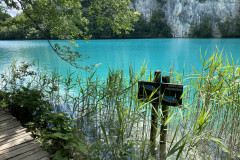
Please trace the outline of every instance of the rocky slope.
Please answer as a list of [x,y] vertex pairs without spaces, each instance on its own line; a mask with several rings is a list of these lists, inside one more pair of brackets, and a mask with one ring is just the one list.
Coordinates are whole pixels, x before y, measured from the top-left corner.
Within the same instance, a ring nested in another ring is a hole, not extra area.
[[166,17],[165,17],[168,24],[171,27],[173,36],[176,37],[187,37],[189,32],[190,25],[194,22],[194,23],[198,22],[199,23],[201,19],[207,16],[212,18],[211,19],[214,31],[214,37],[221,37],[220,33],[217,26],[217,19],[220,19],[223,23],[227,17],[235,17],[238,13],[240,5],[240,0],[133,0],[133,6],[137,12],[138,11],[142,13],[146,20],[150,20],[151,14],[154,10],[163,10],[165,13]]

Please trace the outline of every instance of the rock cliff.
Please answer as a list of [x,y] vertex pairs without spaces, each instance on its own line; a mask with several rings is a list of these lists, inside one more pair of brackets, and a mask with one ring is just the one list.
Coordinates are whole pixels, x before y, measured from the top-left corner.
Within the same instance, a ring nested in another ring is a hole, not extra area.
[[133,0],[133,8],[138,11],[149,21],[151,14],[154,10],[161,10],[165,12],[165,17],[168,24],[172,30],[173,37],[188,37],[188,35],[191,23],[200,23],[201,19],[207,16],[211,18],[212,25],[214,32],[214,37],[222,37],[218,29],[217,22],[218,18],[223,23],[227,17],[235,17],[239,12],[240,0]]

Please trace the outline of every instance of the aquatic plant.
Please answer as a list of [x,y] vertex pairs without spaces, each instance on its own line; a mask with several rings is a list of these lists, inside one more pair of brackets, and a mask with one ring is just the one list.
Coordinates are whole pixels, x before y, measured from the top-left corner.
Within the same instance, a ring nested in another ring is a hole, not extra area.
[[[152,109],[151,100],[141,101],[138,100],[138,89],[137,82],[140,80],[147,80],[151,81],[153,78],[152,72],[148,73],[146,64],[139,72],[134,72],[132,66],[126,75],[122,69],[109,69],[108,74],[105,80],[99,79],[97,72],[87,73],[86,79],[82,74],[74,73],[70,73],[66,76],[42,71],[31,72],[28,64],[24,70],[20,69],[13,63],[6,71],[1,80],[1,106],[9,108],[14,101],[7,101],[7,96],[16,99],[23,94],[11,94],[18,90],[24,93],[35,90],[42,95],[40,99],[48,104],[49,107],[40,119],[44,125],[31,124],[33,131],[38,138],[51,153],[53,153],[56,159],[62,158],[83,159],[154,159],[159,157],[159,143],[160,129],[157,127],[156,150],[156,155],[151,155],[150,148],[151,144],[149,140],[150,136],[151,112]],[[223,56],[222,52],[217,51],[209,58],[201,57],[202,67],[200,71],[193,68],[191,74],[186,74],[184,71],[180,74],[175,72],[174,67],[163,73],[171,75],[171,83],[184,84],[183,105],[179,107],[170,107],[168,116],[164,124],[168,126],[167,147],[166,159],[197,159],[203,157],[211,159],[219,158],[224,159],[239,158],[240,111],[239,82],[240,70],[239,65],[234,63],[234,59]],[[158,124],[162,123],[162,111],[160,106],[160,109],[155,111],[159,119]],[[32,105],[26,102],[26,105],[12,105],[12,111],[18,107],[27,107]],[[24,96],[20,97],[26,100],[32,100]],[[31,111],[37,111],[37,106]]]

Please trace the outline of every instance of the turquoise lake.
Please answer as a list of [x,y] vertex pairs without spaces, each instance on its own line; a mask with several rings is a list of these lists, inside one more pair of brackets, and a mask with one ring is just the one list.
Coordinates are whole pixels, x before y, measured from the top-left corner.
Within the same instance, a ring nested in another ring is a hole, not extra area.
[[[78,63],[84,66],[101,63],[102,65],[97,68],[97,73],[103,77],[107,75],[108,67],[113,68],[121,68],[127,72],[131,63],[135,71],[139,71],[144,61],[147,65],[149,70],[164,70],[169,71],[170,66],[174,64],[175,69],[180,73],[185,65],[186,72],[190,72],[193,66],[200,70],[201,65],[200,56],[200,49],[203,56],[207,50],[207,57],[211,56],[214,51],[219,50],[223,50],[224,56],[226,52],[230,56],[231,53],[236,63],[240,57],[240,39],[121,39],[119,40],[91,40],[87,43],[81,40],[76,41],[79,47],[74,49],[86,56],[91,57]],[[76,69],[59,58],[53,51],[46,40],[25,40],[23,41],[0,41],[0,68],[1,70],[12,62],[14,57],[19,63],[20,61],[28,62],[39,61],[40,70],[45,68],[49,71],[57,70],[61,74],[66,74],[68,70],[75,71]],[[69,41],[51,41],[53,44],[58,43],[62,45],[67,45]]]

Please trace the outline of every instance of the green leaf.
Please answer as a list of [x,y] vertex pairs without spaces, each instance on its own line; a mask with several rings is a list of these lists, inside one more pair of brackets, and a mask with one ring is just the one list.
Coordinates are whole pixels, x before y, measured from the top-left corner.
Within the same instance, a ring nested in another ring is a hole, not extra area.
[[58,150],[55,154],[54,153],[53,160],[68,160],[67,157],[62,156],[64,155],[64,150],[60,149],[62,150]]
[[87,153],[87,149],[86,148],[83,144],[84,143],[78,142],[77,145],[81,152],[83,152],[85,155]]
[[108,137],[107,137],[105,129],[102,123],[100,123],[100,126],[103,132],[104,138],[106,142],[108,149],[110,150],[109,144],[108,141]]
[[224,146],[223,142],[219,141],[221,140],[213,137],[208,137],[211,139],[219,145],[227,152],[230,154],[230,151],[228,150],[227,149],[225,145]]
[[137,155],[127,151],[121,150],[121,152],[122,152],[137,160],[138,159],[142,159]]
[[64,134],[58,132],[56,133],[55,133],[49,136],[52,138],[58,138],[66,140],[70,139],[69,138],[69,137],[64,135]]
[[[182,137],[170,150],[167,155],[168,158],[170,156],[180,149],[181,150],[183,145],[179,146],[180,144],[184,139],[185,137],[186,139],[186,135]],[[186,140],[185,141],[186,143]],[[178,151],[178,153],[179,153],[179,152]]]
[[125,117],[124,116],[128,113],[131,108],[130,108],[128,109],[127,109],[125,113],[121,116],[121,119]]
[[186,138],[183,144],[183,145],[180,146],[179,149],[176,159],[178,160],[186,144],[187,138]]

